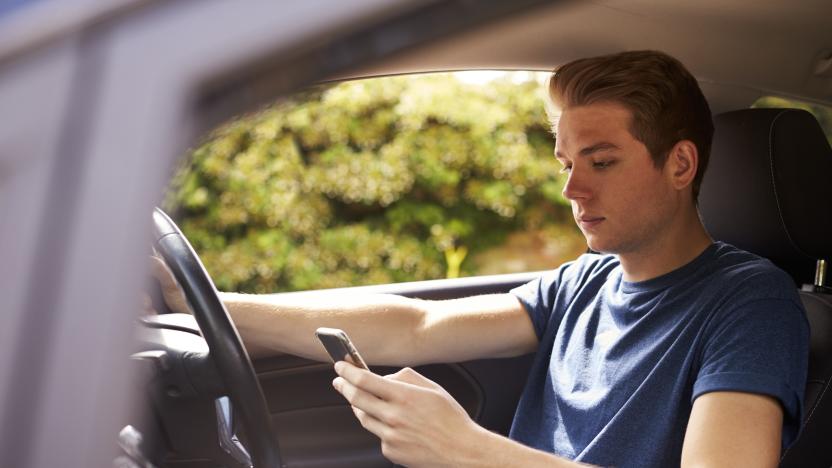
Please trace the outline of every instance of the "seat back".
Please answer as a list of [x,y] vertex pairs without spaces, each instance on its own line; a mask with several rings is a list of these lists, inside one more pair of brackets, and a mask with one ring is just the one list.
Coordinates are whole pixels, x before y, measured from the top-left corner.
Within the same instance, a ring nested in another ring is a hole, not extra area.
[[[794,278],[797,285],[814,282],[816,261],[832,257],[832,155],[828,142],[814,117],[806,111],[790,109],[748,109],[715,116],[715,131],[710,163],[700,191],[699,204],[704,224],[713,237],[770,259]],[[801,433],[797,441],[784,450],[781,467],[832,467],[832,406],[832,295],[810,285],[799,293],[806,310],[811,332],[810,357],[806,386]]]
[[832,437],[832,396],[829,389],[832,384],[832,295],[812,292],[801,292],[801,299],[806,309],[811,331],[810,355],[808,376],[806,384],[802,432],[798,440],[784,452],[780,467],[832,467],[832,452],[829,442]]

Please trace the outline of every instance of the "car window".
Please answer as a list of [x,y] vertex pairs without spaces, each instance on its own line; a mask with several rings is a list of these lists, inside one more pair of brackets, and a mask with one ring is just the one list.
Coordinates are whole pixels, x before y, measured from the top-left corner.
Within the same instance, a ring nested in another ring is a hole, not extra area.
[[586,244],[573,222],[568,202],[561,195],[564,176],[552,154],[554,144],[543,103],[545,74],[528,72],[466,72],[387,77],[346,82],[309,89],[255,113],[235,119],[217,129],[188,154],[186,165],[176,174],[165,204],[201,256],[219,289],[252,292],[291,291],[551,269],[585,251]]
[[752,106],[756,108],[796,108],[805,110],[813,114],[819,123],[831,145],[832,145],[832,107],[822,105],[793,99],[776,96],[764,96],[756,101]]

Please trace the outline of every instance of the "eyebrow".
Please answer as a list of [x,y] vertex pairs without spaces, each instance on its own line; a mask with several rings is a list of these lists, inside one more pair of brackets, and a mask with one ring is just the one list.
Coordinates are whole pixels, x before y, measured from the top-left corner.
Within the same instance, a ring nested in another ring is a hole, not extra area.
[[[579,156],[589,156],[595,153],[603,151],[621,149],[616,145],[609,142],[600,142],[584,148],[579,151]],[[555,156],[558,158],[563,158],[562,153],[556,151]]]

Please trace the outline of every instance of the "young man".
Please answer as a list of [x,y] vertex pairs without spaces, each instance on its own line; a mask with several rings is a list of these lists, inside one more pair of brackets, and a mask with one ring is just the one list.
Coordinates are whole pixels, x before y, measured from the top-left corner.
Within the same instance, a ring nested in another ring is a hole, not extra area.
[[[555,110],[556,156],[568,178],[563,189],[591,249],[602,254],[588,254],[506,294],[434,302],[379,295],[344,302],[311,304],[305,299],[226,294],[222,297],[252,352],[282,351],[322,360],[327,358],[312,333],[319,326],[343,328],[351,335],[370,364],[407,365],[537,354],[508,439],[476,425],[446,391],[409,368],[384,378],[343,362],[337,363],[334,387],[346,397],[362,425],[381,439],[383,452],[391,461],[408,466],[578,466],[582,463],[622,466],[777,466],[781,449],[795,439],[799,425],[808,351],[808,327],[792,281],[769,262],[725,244],[712,242],[700,221],[695,200],[707,162],[713,128],[709,108],[694,78],[678,61],[661,53],[644,50],[581,60],[558,67],[550,82],[550,98]],[[175,296],[170,281],[165,296]]]

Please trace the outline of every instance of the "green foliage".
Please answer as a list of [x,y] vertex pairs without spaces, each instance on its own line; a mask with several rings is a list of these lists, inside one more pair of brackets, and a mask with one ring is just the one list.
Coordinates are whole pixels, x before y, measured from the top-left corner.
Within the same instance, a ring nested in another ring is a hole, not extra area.
[[480,85],[463,84],[450,73],[365,80],[312,89],[265,110],[228,123],[189,155],[189,165],[178,172],[166,202],[222,290],[270,292],[429,279],[495,269],[476,256],[502,246],[510,234],[542,229],[571,218],[567,202],[561,196],[562,181],[552,154],[553,146],[537,80],[512,83],[511,76]]

